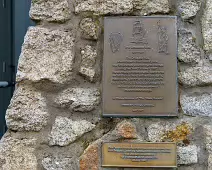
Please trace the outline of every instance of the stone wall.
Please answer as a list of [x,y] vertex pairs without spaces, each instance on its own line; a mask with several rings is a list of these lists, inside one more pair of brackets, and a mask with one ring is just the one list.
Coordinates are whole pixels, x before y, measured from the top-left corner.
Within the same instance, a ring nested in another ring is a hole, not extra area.
[[[30,17],[38,24],[34,27],[30,27],[27,32],[20,57],[17,75],[17,86],[6,115],[8,130],[2,139],[0,145],[0,169],[5,170],[99,170],[109,170],[109,168],[101,168],[101,156],[100,147],[102,142],[124,141],[131,142],[152,142],[175,141],[178,146],[178,170],[212,170],[212,67],[211,63],[212,59],[212,0],[123,0],[76,0],[32,0]],[[178,15],[178,57],[179,79],[179,118],[167,119],[133,118],[129,119],[111,118],[101,118],[101,93],[103,46],[103,34],[104,30],[103,17],[112,15],[119,16],[125,15],[129,16],[136,15]],[[113,170],[129,170],[129,168],[116,168]]]

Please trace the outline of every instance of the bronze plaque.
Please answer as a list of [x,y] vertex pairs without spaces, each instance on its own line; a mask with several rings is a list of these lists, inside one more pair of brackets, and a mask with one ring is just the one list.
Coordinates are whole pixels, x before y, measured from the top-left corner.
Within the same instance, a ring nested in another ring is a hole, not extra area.
[[140,116],[177,116],[178,108],[177,77],[177,42],[176,17],[106,17],[104,21],[104,46],[103,69],[103,116],[129,116],[133,117]]
[[102,166],[105,167],[177,167],[176,143],[104,143],[102,147]]

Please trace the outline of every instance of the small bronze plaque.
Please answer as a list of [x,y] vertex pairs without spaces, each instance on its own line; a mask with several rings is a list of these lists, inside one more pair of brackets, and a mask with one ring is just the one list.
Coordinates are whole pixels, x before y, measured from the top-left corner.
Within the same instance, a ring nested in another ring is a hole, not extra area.
[[106,17],[104,23],[104,41],[103,74],[103,116],[129,116],[133,117],[140,116],[177,116],[178,110],[177,76],[177,44],[176,17]]
[[105,167],[177,167],[176,143],[104,143],[102,147],[102,166]]

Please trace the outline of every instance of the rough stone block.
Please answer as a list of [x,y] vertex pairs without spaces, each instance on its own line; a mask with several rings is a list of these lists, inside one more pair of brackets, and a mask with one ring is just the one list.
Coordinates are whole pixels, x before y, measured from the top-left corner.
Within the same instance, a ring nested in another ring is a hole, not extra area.
[[80,23],[80,27],[82,31],[81,30],[82,37],[86,39],[97,40],[98,38],[98,33],[100,28],[99,27],[99,23],[98,21],[94,21],[94,19],[90,18],[86,18],[82,19]]
[[178,10],[180,14],[182,19],[186,20],[194,18],[199,10],[200,10],[200,3],[199,3],[195,0],[189,0],[185,1],[181,1],[181,2],[178,7]]
[[92,12],[96,15],[112,14],[122,14],[131,12],[133,8],[133,0],[107,0],[103,1],[95,0],[79,0],[76,5],[75,10],[76,13],[85,12]]
[[59,115],[56,119],[49,136],[49,144],[51,145],[55,145],[64,146],[68,145],[73,142],[84,134],[92,130],[95,126],[95,125],[85,120],[76,121],[72,121],[72,120],[65,117],[59,117]]
[[38,131],[42,129],[47,123],[48,117],[49,116],[47,110],[46,105],[46,101],[42,94],[30,85],[26,85],[20,84],[22,85],[19,85],[15,92],[10,104],[6,113],[6,120],[8,128],[13,130],[20,131]]
[[145,15],[157,13],[168,13],[170,10],[170,5],[168,0],[133,0],[133,5],[135,10],[139,11],[140,15]]
[[148,137],[151,142],[160,142],[162,141],[162,137],[166,129],[166,127],[163,127],[165,126],[159,123],[154,123],[150,125],[149,126],[147,129],[148,133]]
[[206,0],[206,2],[204,12],[202,19],[202,30],[204,42],[204,49],[207,51],[212,52],[212,28],[211,30],[212,26],[212,12],[211,14],[212,8],[212,0]]
[[76,7],[75,6],[75,11],[76,13],[85,12],[92,12],[96,15],[116,14],[129,14],[133,12],[133,10],[140,12],[141,15],[147,14],[158,13],[168,13],[170,9],[169,8],[169,1],[167,0],[146,0],[142,1],[136,0],[107,0],[103,1],[95,0],[80,0],[79,2],[78,0]]
[[210,153],[208,157],[208,170],[212,170],[212,154]]
[[45,170],[75,170],[79,169],[77,161],[71,158],[62,157],[58,156],[59,157],[46,157],[42,160],[42,164]]
[[178,147],[178,164],[183,164],[185,165],[194,164],[198,162],[198,158],[197,154],[198,154],[197,150],[197,146],[193,145],[189,145],[191,146],[182,147]]
[[183,32],[179,34],[178,47],[178,59],[183,62],[188,63],[198,63],[200,61],[201,53],[200,48],[196,45],[195,40],[195,39],[192,35],[192,33],[187,32]]
[[80,170],[86,170],[90,169],[95,170],[99,170],[99,146],[96,144],[94,144],[90,146],[86,149],[81,157],[80,162]]
[[[206,148],[209,154],[210,153],[212,156],[212,125],[204,125],[205,138],[205,142]],[[212,166],[212,162],[211,160],[211,164]]]
[[199,67],[191,67],[184,70],[180,72],[179,73],[179,81],[184,85],[192,87],[193,86],[199,86],[208,85],[212,84],[212,67],[206,66],[201,66],[203,67],[197,66]]
[[183,94],[181,95],[180,100],[181,106],[184,113],[189,115],[196,116],[200,115],[203,116],[212,116],[212,94],[207,94],[208,93],[204,94],[194,95]]
[[69,0],[47,0],[49,1],[43,0],[32,0],[30,12],[30,17],[34,20],[44,20],[52,22],[58,21],[59,22],[63,22],[69,19],[70,19],[71,11],[69,8],[68,1]]
[[95,75],[96,73],[95,66],[97,55],[97,51],[90,46],[88,44],[81,52],[82,59],[80,68],[79,73],[84,76],[91,82],[95,81],[94,80]]
[[135,125],[134,125],[131,123],[126,121],[122,121],[124,122],[119,123],[116,128],[118,134],[124,138],[126,139],[130,139],[137,138],[137,133]]
[[99,103],[100,101],[100,93],[98,89],[94,88],[83,88],[77,87],[75,88],[70,88],[65,90],[61,93],[58,96],[55,100],[55,103],[59,106],[65,108],[69,108],[75,111],[84,112],[92,111]]
[[0,169],[3,170],[37,170],[37,161],[36,157],[34,153],[35,149],[35,145],[36,141],[35,139],[17,139],[13,137],[9,134],[8,133],[1,139],[0,146]]
[[33,82],[39,83],[44,86],[51,85],[62,85],[72,80],[72,74],[74,58],[74,40],[72,32],[67,32],[60,30],[51,30],[46,28],[36,27],[30,27],[25,37],[25,40],[22,48],[22,52],[19,61],[17,76],[17,81],[25,81],[27,80]]

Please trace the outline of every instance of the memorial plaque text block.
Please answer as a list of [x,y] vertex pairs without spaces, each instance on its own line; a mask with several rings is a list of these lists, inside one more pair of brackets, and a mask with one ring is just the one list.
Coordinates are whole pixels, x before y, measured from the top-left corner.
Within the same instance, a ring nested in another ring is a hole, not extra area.
[[102,166],[105,167],[176,167],[177,165],[176,144],[174,143],[104,143],[102,147]]
[[177,96],[177,44],[176,17],[106,17],[104,23],[104,46],[103,69],[103,116],[130,116],[134,117],[139,116],[177,116],[178,101]]

